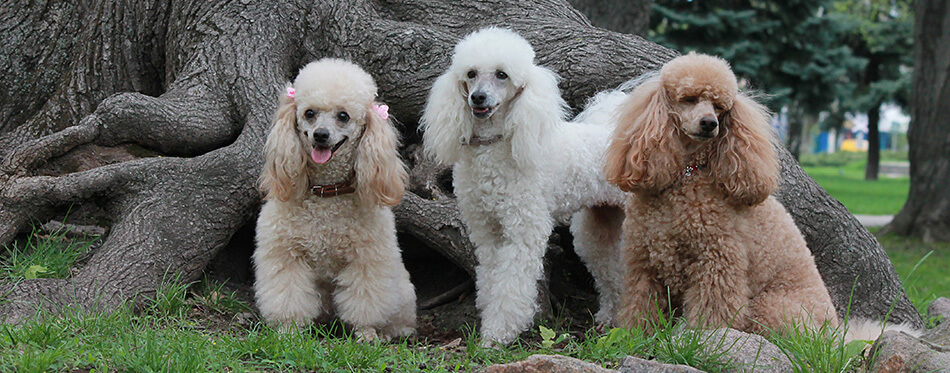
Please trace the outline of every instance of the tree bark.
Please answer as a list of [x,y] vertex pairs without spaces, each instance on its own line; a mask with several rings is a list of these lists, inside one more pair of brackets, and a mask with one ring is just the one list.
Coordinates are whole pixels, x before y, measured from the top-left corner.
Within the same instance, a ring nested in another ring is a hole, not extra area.
[[617,32],[638,35],[646,38],[649,29],[649,18],[652,0],[567,0],[571,5],[586,16],[594,26]]
[[880,160],[880,134],[879,130],[880,110],[882,103],[876,101],[874,106],[867,111],[868,125],[868,151],[865,178],[865,180],[872,181],[878,180]]
[[910,170],[910,189],[907,201],[901,211],[883,231],[918,237],[928,242],[939,241],[950,241],[950,190],[947,186],[950,179],[950,131],[945,123],[950,116],[950,62],[950,6],[945,1],[921,0],[916,2],[914,57],[915,63],[912,92],[912,120],[908,131]]
[[[389,103],[395,117],[401,119],[412,176],[410,192],[396,210],[399,232],[413,236],[472,274],[474,258],[450,188],[451,173],[418,156],[417,123],[432,81],[447,67],[454,44],[467,33],[486,25],[505,25],[524,35],[538,49],[537,61],[561,74],[563,95],[575,109],[596,92],[617,85],[671,59],[676,53],[637,37],[596,28],[565,2],[556,0],[456,2],[429,0],[403,1],[185,1],[150,1],[30,3],[28,7],[1,7],[0,37],[17,48],[0,49],[3,71],[0,108],[5,115],[0,135],[0,244],[8,244],[34,222],[47,222],[73,204],[93,205],[105,212],[111,230],[103,243],[76,275],[62,280],[39,279],[0,285],[0,316],[14,322],[30,316],[40,304],[53,308],[67,305],[112,307],[124,301],[148,299],[162,280],[171,276],[192,282],[241,227],[253,222],[261,199],[254,185],[263,162],[261,151],[271,115],[284,83],[309,61],[327,56],[346,58],[362,65],[377,79],[381,101]],[[855,277],[858,283],[851,309],[854,315],[879,316],[896,299],[892,319],[921,324],[878,244],[845,210],[819,189],[786,154],[783,201],[803,228],[839,309],[846,306]],[[37,176],[48,161],[78,153],[87,145],[128,148],[138,159],[52,176]]]

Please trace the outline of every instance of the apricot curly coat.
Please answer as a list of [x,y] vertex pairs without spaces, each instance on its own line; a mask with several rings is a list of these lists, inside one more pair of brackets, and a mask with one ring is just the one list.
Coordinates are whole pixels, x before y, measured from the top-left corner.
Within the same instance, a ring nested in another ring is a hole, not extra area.
[[727,326],[749,332],[783,331],[794,325],[816,328],[826,322],[837,327],[836,311],[805,241],[783,206],[770,196],[778,184],[779,168],[774,150],[767,109],[737,89],[736,77],[723,59],[691,53],[668,62],[656,77],[639,86],[619,109],[618,124],[607,153],[605,172],[608,181],[631,193],[626,208],[626,219],[623,225],[625,274],[619,319],[623,326],[649,328],[661,309],[678,308],[691,325],[712,327]]

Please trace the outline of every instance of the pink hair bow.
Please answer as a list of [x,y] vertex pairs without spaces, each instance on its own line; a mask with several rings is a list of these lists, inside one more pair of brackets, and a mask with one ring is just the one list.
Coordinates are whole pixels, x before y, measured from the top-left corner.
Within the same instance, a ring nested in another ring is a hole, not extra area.
[[384,104],[380,105],[373,104],[373,108],[382,119],[387,120],[389,116],[388,112],[389,106]]
[[295,97],[295,88],[291,87],[287,87],[286,90],[286,96],[289,98],[294,99]]

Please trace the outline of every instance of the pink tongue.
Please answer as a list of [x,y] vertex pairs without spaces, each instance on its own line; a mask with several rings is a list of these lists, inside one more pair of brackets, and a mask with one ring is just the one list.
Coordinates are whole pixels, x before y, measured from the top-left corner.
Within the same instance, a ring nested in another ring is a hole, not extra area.
[[329,149],[314,149],[311,154],[311,158],[315,163],[322,164],[326,162],[330,159],[332,155],[332,151]]

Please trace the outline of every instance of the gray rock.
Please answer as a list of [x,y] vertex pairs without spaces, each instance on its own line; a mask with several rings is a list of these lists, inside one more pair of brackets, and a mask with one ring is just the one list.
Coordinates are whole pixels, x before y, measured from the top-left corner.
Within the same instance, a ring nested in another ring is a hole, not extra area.
[[942,297],[935,300],[929,305],[928,310],[928,317],[935,317],[942,316],[941,323],[950,323],[950,298]]
[[733,329],[723,329],[708,331],[703,331],[703,343],[708,353],[725,352],[724,360],[733,367],[724,372],[755,372],[778,373],[793,372],[792,363],[783,351],[760,335],[746,333]]
[[483,373],[587,373],[608,373],[617,371],[601,367],[601,366],[570,357],[558,355],[532,355],[525,360],[513,363],[492,365],[479,371]]
[[661,363],[654,360],[647,360],[631,356],[627,356],[622,360],[621,365],[617,370],[621,373],[703,373],[703,371],[687,366]]
[[870,353],[873,358],[871,372],[877,373],[916,372],[950,372],[950,348],[932,344],[922,339],[918,339],[903,332],[887,331],[875,342]]
[[950,348],[950,322],[944,322],[934,328],[929,330],[919,338],[925,341],[942,347]]

